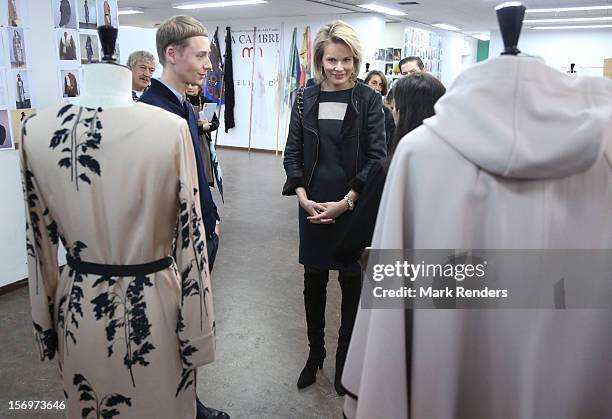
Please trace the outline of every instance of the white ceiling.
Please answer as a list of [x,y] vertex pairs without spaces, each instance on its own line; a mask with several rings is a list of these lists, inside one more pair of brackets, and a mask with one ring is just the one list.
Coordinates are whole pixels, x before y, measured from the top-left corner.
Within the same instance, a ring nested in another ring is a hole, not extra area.
[[[270,0],[265,4],[247,6],[192,10],[187,11],[171,8],[172,4],[187,1],[185,0],[118,0],[120,8],[129,7],[142,7],[146,13],[135,15],[120,15],[120,24],[125,25],[147,27],[153,27],[167,18],[177,14],[189,14],[202,21],[235,20],[241,19],[272,18],[299,16],[353,13],[368,13],[367,10],[356,7],[356,5],[370,2],[370,0]],[[459,26],[466,33],[497,29],[494,7],[505,0],[416,0],[421,4],[415,5],[398,5],[405,0],[374,0],[377,3],[401,9],[409,15],[402,18],[392,18],[400,21],[404,20],[428,24],[442,22]],[[594,5],[612,5],[612,0],[524,0],[523,3],[529,8],[543,8]],[[612,10],[605,11],[573,13],[571,17],[612,15]],[[537,13],[528,17],[537,18],[555,17],[554,15]],[[563,17],[571,16],[564,13]]]

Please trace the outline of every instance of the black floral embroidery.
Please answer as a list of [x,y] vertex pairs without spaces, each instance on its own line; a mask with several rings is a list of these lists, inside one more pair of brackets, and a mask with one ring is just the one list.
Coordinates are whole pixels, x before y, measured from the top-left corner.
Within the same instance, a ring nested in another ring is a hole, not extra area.
[[[38,256],[34,246],[31,241],[29,234],[26,234],[26,248],[28,256],[34,259],[35,273],[35,294],[39,296],[40,274],[39,276],[40,270]],[[26,221],[26,230],[27,232],[30,228],[29,222]]]
[[[195,258],[189,261],[181,272],[182,294],[182,302],[187,298],[195,296],[199,296],[200,308],[200,313],[204,312],[208,316],[208,310],[205,298],[206,293],[211,291],[202,283],[202,277],[207,261],[207,256],[205,250],[205,246],[200,227],[202,224],[202,220],[199,216],[195,205],[188,206],[188,201],[185,199],[180,199],[179,215],[176,230],[177,233],[180,237],[180,242],[183,250],[192,245]],[[194,188],[192,192],[195,203],[198,198],[198,190]],[[198,270],[197,275],[192,275],[192,270],[194,263]],[[179,181],[179,192],[184,190],[185,186]],[[200,329],[203,329],[203,322],[202,315],[200,315]]]
[[[51,221],[51,223],[46,226],[47,231],[51,244],[57,246],[59,242],[59,238],[58,229],[57,225],[55,221]],[[46,218],[50,217],[49,214],[49,210],[45,209],[43,216],[48,217]]]
[[[23,189],[28,205],[29,220],[26,221],[26,245],[27,255],[34,259],[35,271],[36,279],[35,277],[35,292],[38,296],[40,285],[40,260],[36,249],[40,247],[42,236],[40,225],[41,220],[35,208],[39,202],[34,185],[35,176],[30,170],[24,170],[25,180],[23,184]],[[53,220],[46,226],[47,234],[52,245],[58,245],[58,232],[57,225]],[[45,219],[50,219],[49,211],[46,207],[42,214]],[[31,228],[33,230],[35,243],[32,243],[28,233]]]
[[33,326],[35,330],[35,338],[39,352],[41,355],[41,361],[47,359],[51,360],[54,358],[57,348],[57,334],[55,330],[49,329],[43,330],[42,326],[33,321]]
[[79,172],[79,166],[100,177],[101,169],[99,162],[87,152],[98,149],[102,138],[101,131],[103,127],[99,119],[99,113],[102,112],[102,108],[94,109],[84,108],[71,105],[66,105],[59,110],[57,117],[63,119],[61,125],[65,127],[55,131],[50,143],[50,147],[54,149],[61,145],[67,145],[60,152],[69,155],[59,160],[58,165],[65,168],[70,169],[71,181],[75,182],[77,192],[79,189],[79,180],[91,184],[91,180],[85,171]]
[[[81,374],[75,374],[73,378],[73,383],[77,388],[80,395],[80,401],[92,403],[86,403],[90,406],[84,407],[81,411],[82,419],[88,419],[92,418],[99,419],[103,418],[105,419],[112,418],[121,414],[118,408],[118,406],[123,404],[132,407],[131,398],[117,393],[105,394],[101,399],[96,393],[89,381]],[[124,415],[126,418],[130,415]]]
[[39,225],[40,219],[35,209],[38,201],[38,197],[35,191],[34,184],[34,174],[29,170],[24,170],[24,176],[25,180],[24,191],[26,198],[29,210],[29,215],[30,223],[29,225],[34,233],[35,243],[38,248],[41,238],[41,233]]
[[178,229],[180,230],[180,234],[182,238],[181,245],[183,250],[184,249],[188,248],[190,241],[190,232],[189,217],[189,213],[187,209],[187,201],[182,199],[180,201],[180,208]]
[[63,330],[63,329],[65,325],[65,306],[68,296],[68,294],[64,294],[60,299],[58,306],[58,330]]
[[[65,326],[64,331],[64,339],[66,351],[69,354],[68,345],[68,338],[70,338],[73,344],[77,343],[74,332],[71,326],[74,326],[75,330],[79,328],[79,318],[82,319],[83,315],[81,301],[84,296],[84,293],[82,287],[84,280],[83,276],[72,268],[69,269],[69,277],[73,277],[72,285],[70,289],[68,303],[67,314],[68,312],[69,323],[66,323],[62,312],[62,322]],[[87,248],[86,244],[80,241],[76,241],[72,247],[71,251],[71,255],[75,260],[80,260],[80,254],[83,249]],[[62,301],[65,297],[64,295],[60,301]]]
[[180,339],[181,334],[184,330],[185,327],[184,320],[181,313],[179,311],[176,332],[179,337],[180,355],[182,362],[184,366],[182,370],[181,376],[175,396],[177,398],[181,391],[184,391],[194,384],[195,378],[195,369],[191,367],[193,364],[189,361],[189,357],[199,350],[197,348],[189,344],[189,340]]
[[198,266],[200,273],[204,271],[204,267],[207,262],[207,256],[205,252],[205,244],[199,226],[203,225],[203,220],[199,216],[197,211],[195,205],[191,209],[191,215],[193,235],[194,252],[197,258]]
[[[146,315],[146,303],[144,297],[144,286],[151,287],[152,283],[147,276],[139,276],[130,281],[125,294],[119,285],[115,288],[121,293],[113,292],[103,292],[91,301],[94,306],[94,311],[96,320],[107,318],[106,334],[109,344],[107,348],[109,357],[113,355],[115,344],[119,341],[123,341],[125,345],[124,365],[128,368],[134,388],[135,382],[133,370],[134,365],[148,366],[149,362],[144,357],[156,348],[147,339],[151,334],[151,325]],[[95,287],[106,282],[110,288],[117,283],[113,277],[102,276],[92,285]],[[123,329],[123,336],[117,336],[120,329]]]
[[86,244],[80,241],[76,241],[73,246],[72,249],[71,254],[74,259],[79,260],[80,260],[80,255],[83,249],[87,248]]

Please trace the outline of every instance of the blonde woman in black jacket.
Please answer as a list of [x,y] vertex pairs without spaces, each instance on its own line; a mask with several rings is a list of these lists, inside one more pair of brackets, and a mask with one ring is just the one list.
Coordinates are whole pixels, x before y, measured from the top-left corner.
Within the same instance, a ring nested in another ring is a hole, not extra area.
[[356,78],[362,58],[361,44],[354,28],[341,21],[335,21],[320,28],[314,40],[314,58],[315,84],[306,88],[293,106],[284,160],[287,179],[283,189],[283,195],[297,195],[299,206],[299,226],[300,238],[299,261],[304,267],[304,298],[309,346],[308,360],[298,379],[298,388],[304,388],[315,382],[317,369],[321,369],[326,353],[324,340],[326,289],[330,270],[339,270],[339,280],[342,292],[341,323],[336,354],[335,389],[341,395],[345,394],[340,381],[359,301],[361,286],[361,273],[357,263],[346,267],[333,258],[334,248],[342,236],[373,164],[386,156],[384,115],[381,96]]

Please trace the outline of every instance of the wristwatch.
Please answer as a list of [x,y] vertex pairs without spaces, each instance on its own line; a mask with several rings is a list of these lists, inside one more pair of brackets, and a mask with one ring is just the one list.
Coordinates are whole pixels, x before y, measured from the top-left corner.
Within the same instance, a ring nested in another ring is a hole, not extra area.
[[354,202],[352,198],[348,195],[347,195],[342,198],[346,201],[348,208],[349,211],[352,211],[354,208]]

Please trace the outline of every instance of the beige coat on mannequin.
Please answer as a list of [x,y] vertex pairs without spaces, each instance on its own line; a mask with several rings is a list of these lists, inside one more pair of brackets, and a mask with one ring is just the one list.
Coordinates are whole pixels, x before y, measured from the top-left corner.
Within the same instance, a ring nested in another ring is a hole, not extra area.
[[[48,108],[25,121],[23,130],[21,154],[27,219],[27,241],[30,297],[36,342],[42,359],[58,361],[66,403],[65,413],[68,419],[99,417],[195,419],[196,413],[196,368],[214,361],[215,353],[214,312],[194,153],[189,130],[184,120],[156,107],[130,101],[129,80],[123,98],[128,105],[98,109],[67,104]],[[81,271],[74,264],[58,269],[57,250],[60,240],[72,259],[86,263],[118,266],[147,264],[162,259],[171,259],[170,265],[146,273],[109,274]],[[98,76],[114,67],[96,63]],[[85,95],[95,97],[95,88]],[[110,103],[112,97],[98,100]]]
[[[373,249],[612,249],[612,83],[602,78],[575,78],[552,69],[536,58],[506,56],[489,60],[465,71],[436,106],[436,116],[401,140],[389,172],[377,220]],[[415,310],[414,315],[410,384],[410,408],[408,402],[403,310],[359,310],[342,382],[358,400],[346,396],[345,413],[348,418],[509,419],[579,419],[612,417],[610,386],[612,379],[610,310]]]

